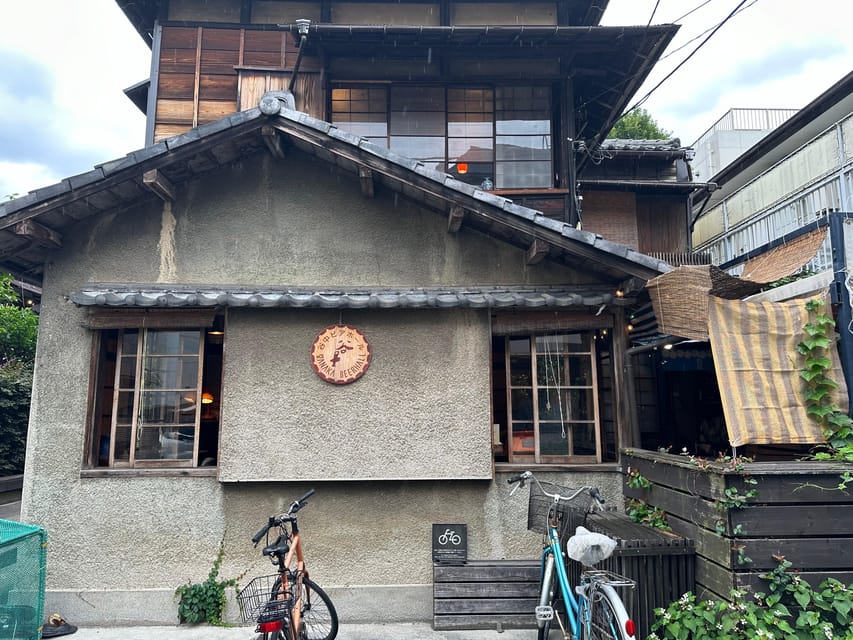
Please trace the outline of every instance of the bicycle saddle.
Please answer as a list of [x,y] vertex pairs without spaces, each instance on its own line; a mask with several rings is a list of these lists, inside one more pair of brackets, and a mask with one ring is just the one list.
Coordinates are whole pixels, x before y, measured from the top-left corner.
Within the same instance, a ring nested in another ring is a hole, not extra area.
[[284,536],[279,536],[279,538],[271,545],[264,547],[262,552],[263,556],[278,555],[286,555],[291,548],[284,538]]

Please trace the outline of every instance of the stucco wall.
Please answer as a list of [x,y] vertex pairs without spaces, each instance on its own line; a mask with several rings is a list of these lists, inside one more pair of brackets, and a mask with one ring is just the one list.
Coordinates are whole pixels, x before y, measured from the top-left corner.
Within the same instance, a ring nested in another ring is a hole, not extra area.
[[[492,478],[489,359],[490,355],[489,318],[487,310],[432,310],[344,311],[297,310],[285,312],[262,310],[236,310],[228,319],[220,440],[220,480],[229,481],[320,479]],[[371,343],[372,363],[364,376],[350,385],[334,385],[321,380],[309,365],[308,350],[318,330],[342,320],[359,328]]]
[[[423,617],[430,579],[430,523],[468,522],[471,558],[529,557],[536,552],[537,536],[525,533],[526,498],[503,501],[507,488],[502,478],[490,480],[488,353],[490,348],[488,312],[471,310],[396,311],[232,310],[226,334],[221,436],[221,477],[144,476],[82,477],[93,333],[81,326],[86,312],[66,300],[68,295],[88,282],[245,284],[287,286],[412,286],[474,284],[572,283],[584,277],[547,263],[527,267],[523,252],[464,229],[448,235],[445,219],[391,197],[363,198],[356,180],[337,176],[324,164],[295,153],[279,164],[269,159],[248,162],[180,192],[178,201],[166,210],[157,202],[85,221],[69,232],[46,267],[22,509],[22,520],[44,526],[48,532],[48,602],[74,623],[175,620],[174,589],[188,580],[204,580],[221,539],[225,540],[224,576],[259,575],[272,569],[248,540],[270,514],[282,510],[309,485],[305,482],[239,482],[269,478],[313,479],[317,494],[303,516],[312,575],[341,598],[342,616],[357,617],[365,586],[402,598],[397,617]],[[350,386],[334,387],[319,380],[308,367],[308,348],[318,330],[341,319],[363,329],[375,351],[368,374]],[[620,493],[616,475],[592,478],[611,495]],[[282,435],[297,435],[300,444],[285,447]],[[577,485],[582,479],[570,474],[563,482]]]
[[[249,540],[269,515],[286,510],[290,501],[311,487],[317,491],[299,517],[312,578],[328,590],[345,622],[388,620],[428,620],[431,615],[431,524],[460,523],[468,524],[470,559],[533,558],[539,555],[541,536],[526,530],[527,492],[522,490],[510,499],[506,474],[498,474],[494,481],[405,481],[221,484],[213,478],[80,479],[70,475],[65,478],[64,508],[58,509],[56,499],[27,507],[27,517],[45,524],[49,534],[48,607],[81,624],[115,624],[123,621],[175,623],[174,589],[188,580],[199,582],[206,578],[220,540],[224,540],[223,578],[238,577],[243,586],[253,577],[271,573],[272,567]],[[539,478],[571,485],[593,484],[601,487],[608,500],[619,502],[620,476],[614,473],[542,473]],[[374,598],[394,603],[378,612],[364,606]],[[236,621],[237,611],[232,606],[230,614]]]

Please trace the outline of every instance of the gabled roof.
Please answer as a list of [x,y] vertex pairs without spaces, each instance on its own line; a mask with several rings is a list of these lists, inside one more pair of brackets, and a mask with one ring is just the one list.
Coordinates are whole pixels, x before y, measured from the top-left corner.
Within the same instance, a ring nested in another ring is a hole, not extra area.
[[525,250],[529,264],[546,259],[588,272],[610,283],[632,278],[647,279],[669,270],[669,264],[550,218],[541,213],[459,181],[446,174],[426,168],[421,162],[406,158],[328,123],[282,107],[282,101],[292,96],[265,95],[259,108],[237,113],[95,167],[91,170],[0,205],[0,268],[38,283],[48,252],[61,245],[64,230],[84,218],[124,208],[180,190],[181,185],[255,154],[270,153],[279,158],[297,150],[317,157],[360,178],[363,192],[369,197],[375,189],[392,191],[446,218],[451,232],[464,226]]

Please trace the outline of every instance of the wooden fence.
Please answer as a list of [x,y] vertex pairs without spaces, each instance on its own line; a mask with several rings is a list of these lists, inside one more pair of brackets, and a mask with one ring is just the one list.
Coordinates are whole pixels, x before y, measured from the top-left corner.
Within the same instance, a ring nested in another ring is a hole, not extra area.
[[[842,472],[853,470],[853,465],[807,461],[753,462],[734,468],[731,463],[717,463],[693,460],[683,456],[640,450],[622,452],[623,473],[633,469],[652,483],[649,489],[625,488],[626,496],[643,499],[664,511],[673,531],[696,542],[696,593],[701,597],[728,597],[733,588],[767,592],[767,584],[759,575],[776,567],[781,557],[791,562],[794,569],[814,586],[827,577],[834,577],[847,584],[853,582],[853,491],[838,490]],[[752,489],[755,495],[744,500]]]

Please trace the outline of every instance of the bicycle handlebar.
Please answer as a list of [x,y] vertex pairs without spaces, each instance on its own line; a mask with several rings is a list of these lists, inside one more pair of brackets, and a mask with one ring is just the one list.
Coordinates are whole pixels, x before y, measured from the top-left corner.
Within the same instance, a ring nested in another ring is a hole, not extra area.
[[257,532],[251,539],[256,547],[262,537],[264,537],[272,526],[275,526],[275,518],[271,516],[268,523]]
[[[570,496],[564,496],[547,492],[543,488],[534,474],[530,471],[526,471],[511,477],[507,481],[509,484],[522,483],[518,486],[524,486],[525,481],[533,479],[539,489],[545,496],[558,500],[569,501],[574,499],[582,492],[587,491],[592,498],[600,505],[605,504],[605,500],[597,487],[582,487],[578,489]],[[520,487],[513,487],[511,495]]]
[[285,522],[293,522],[296,520],[291,516],[305,506],[305,502],[315,493],[315,489],[311,489],[291,504],[287,513],[276,516],[270,516],[268,523],[257,532],[251,539],[256,547],[259,542],[268,532],[273,526],[279,526]]
[[293,514],[300,510],[304,505],[305,501],[315,493],[315,489],[311,489],[293,503],[289,509],[288,514]]

